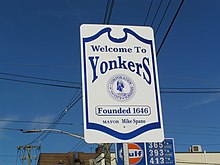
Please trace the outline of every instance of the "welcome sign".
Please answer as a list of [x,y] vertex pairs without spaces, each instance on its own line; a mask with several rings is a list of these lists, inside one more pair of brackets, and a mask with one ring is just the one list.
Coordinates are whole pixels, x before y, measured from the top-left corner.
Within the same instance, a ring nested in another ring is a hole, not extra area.
[[153,30],[149,27],[131,26],[103,25],[85,24],[80,27],[81,43],[82,80],[83,92],[84,126],[85,140],[89,143],[110,143],[158,141],[163,141],[164,138],[159,88]]

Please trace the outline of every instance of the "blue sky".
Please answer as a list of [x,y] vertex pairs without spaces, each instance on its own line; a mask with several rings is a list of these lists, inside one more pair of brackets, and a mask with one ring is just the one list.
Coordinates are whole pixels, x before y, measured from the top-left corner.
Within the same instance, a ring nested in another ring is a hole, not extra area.
[[[15,129],[23,129],[46,128],[50,124],[36,123],[32,122],[52,122],[66,107],[80,91],[76,89],[34,84],[5,80],[10,79],[54,84],[79,86],[81,82],[79,29],[81,24],[86,23],[103,24],[107,1],[99,0],[94,1],[48,0],[44,1],[12,0],[1,0],[0,5],[0,97],[0,144],[1,148],[0,155],[0,164],[8,165],[15,164],[21,164],[20,160],[17,161],[17,146],[26,145],[35,139],[39,135],[33,134],[23,134]],[[219,61],[219,39],[220,19],[219,0],[185,0],[180,12],[157,58],[161,91],[165,136],[175,139],[176,152],[187,151],[190,145],[199,144],[207,151],[220,151],[219,132],[219,120],[220,94],[212,92],[208,93],[194,93],[195,88],[202,88],[197,91],[203,91],[207,88],[219,88],[220,79],[219,72],[220,68]],[[115,0],[109,24],[132,25],[143,26],[151,0]],[[61,152],[78,151],[90,152],[95,149],[96,145],[89,145],[71,137],[59,134],[51,134],[41,141],[42,152]],[[82,100],[79,100],[64,116],[56,128],[83,135]],[[170,7],[156,36],[156,44],[158,48],[181,0],[171,1]],[[49,79],[76,82],[76,85],[62,82],[25,78],[5,74],[10,74],[30,76]],[[152,9],[145,25],[151,25],[159,0],[154,0]],[[190,88],[188,93],[176,93],[181,89],[176,89],[174,93],[165,93],[165,88]],[[162,14],[159,12],[152,26],[156,29]],[[162,2],[161,11],[165,9],[168,0]],[[32,121],[30,122],[15,122],[17,121]],[[34,146],[40,143],[33,143]]]

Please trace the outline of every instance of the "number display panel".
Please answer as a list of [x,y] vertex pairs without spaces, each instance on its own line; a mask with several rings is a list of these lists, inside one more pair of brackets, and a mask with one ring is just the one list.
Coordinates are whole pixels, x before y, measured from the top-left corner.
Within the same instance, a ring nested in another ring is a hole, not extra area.
[[166,139],[162,142],[154,142],[146,143],[147,160],[147,164],[150,165],[175,165],[175,157],[174,152],[175,154],[174,148],[174,144],[173,139]]

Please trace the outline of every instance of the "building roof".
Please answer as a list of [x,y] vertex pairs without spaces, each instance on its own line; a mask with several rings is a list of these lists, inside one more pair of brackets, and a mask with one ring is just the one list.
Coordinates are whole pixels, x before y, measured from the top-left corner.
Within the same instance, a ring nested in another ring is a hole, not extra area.
[[98,153],[91,153],[75,152],[71,152],[69,153],[41,153],[39,157],[37,165],[76,165],[78,164],[89,165],[91,161],[97,157],[98,155]]

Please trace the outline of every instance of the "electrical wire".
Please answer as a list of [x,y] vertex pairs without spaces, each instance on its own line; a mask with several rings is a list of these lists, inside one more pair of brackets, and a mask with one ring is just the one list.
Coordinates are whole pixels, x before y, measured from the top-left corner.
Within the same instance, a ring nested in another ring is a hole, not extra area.
[[[52,124],[47,128],[49,129],[51,129],[55,128],[65,115],[82,97],[82,95],[80,92],[74,99],[71,104],[67,104],[70,105],[64,109],[53,122],[53,124]],[[30,144],[37,142],[41,141],[39,142],[41,142],[51,133],[49,132],[42,132],[39,136],[29,143]]]
[[54,79],[51,79],[39,77],[30,76],[24,75],[13,74],[13,73],[0,72],[1,75],[11,76],[23,78],[34,79],[39,80],[43,80],[55,82],[72,84],[81,85],[80,83],[76,82],[66,81]]
[[112,0],[108,0],[105,12],[104,20],[103,22],[105,25],[109,11],[110,1]]
[[157,57],[158,56],[163,45],[171,29],[173,25],[180,10],[184,2],[184,0],[182,0],[174,16],[174,18],[173,18],[171,23],[162,41],[159,47],[159,50],[158,48],[156,55],[157,53]]
[[85,143],[83,139],[79,139],[81,140],[70,150],[65,154],[64,153],[63,159],[65,159],[68,155],[70,152],[76,152],[80,150],[76,148],[82,146],[80,145],[85,145]]
[[[14,123],[12,122],[17,123],[23,123],[38,124],[54,124],[52,122],[48,122],[40,121],[39,122],[35,121],[21,120],[12,120],[4,119],[0,119],[0,122],[10,122]],[[61,122],[57,124],[62,125],[72,125],[70,126],[77,125],[84,125],[81,123],[69,123]]]
[[[53,79],[38,77],[23,75],[14,74],[12,73],[0,72],[0,75],[15,77],[21,78],[23,79],[19,79],[4,77],[0,77],[0,79],[10,81],[18,82],[22,83],[26,83],[38,85],[50,86],[57,87],[67,88],[80,89],[81,87],[81,83],[68,81]],[[63,83],[61,84],[48,83],[42,82],[30,81],[29,79],[39,80],[52,82]],[[65,85],[67,84],[73,84],[71,85]]]
[[0,155],[0,157],[16,157],[18,155]]
[[[4,73],[0,72],[0,74],[3,74],[20,77],[31,78],[35,79],[44,80],[60,82],[70,83],[80,85],[80,86],[76,86],[62,85],[48,83],[36,82],[32,81],[20,80],[8,78],[1,78],[0,76],[0,79],[12,81],[18,82],[27,83],[38,85],[43,85],[55,87],[69,88],[72,89],[78,89],[78,92],[80,88],[81,90],[81,86],[80,84],[82,83],[75,82],[71,82],[67,81],[57,80],[42,78],[30,76],[19,75],[8,73]],[[220,93],[220,88],[161,88],[161,93]],[[187,90],[189,91],[186,91]]]
[[215,87],[207,88],[209,87],[197,88],[185,88],[181,87],[183,88],[180,87],[176,88],[178,87],[174,88],[164,87],[166,88],[162,88],[160,89],[173,90],[220,90],[220,88]]
[[111,17],[114,4],[114,0],[108,0],[105,13],[104,19],[103,23],[105,24],[109,24]]
[[151,25],[152,27],[157,16],[160,9],[161,5],[163,1],[161,0],[160,1],[160,2],[157,9],[152,22]]
[[70,107],[71,105],[74,101],[77,96],[77,95],[81,95],[81,92],[83,92],[79,89],[78,89],[73,96],[69,102],[66,107]]
[[164,93],[183,94],[200,94],[205,93],[203,94],[210,93],[220,93],[220,88],[210,88],[204,87],[202,88],[160,88],[161,91],[159,92]]
[[[46,85],[55,87],[70,88],[75,88],[79,90],[80,88],[81,90],[81,83],[77,82],[73,82],[60,80],[49,79],[45,78],[22,75],[19,75],[10,73],[0,72],[0,74],[6,75],[9,76],[14,76],[22,78],[29,78],[33,79],[42,80],[58,82],[73,84],[75,84],[78,86],[72,86],[53,84],[37,82],[22,80],[13,79],[9,78],[1,78],[0,76],[0,79],[12,81],[27,83],[35,84],[40,85]],[[204,88],[161,88],[161,93],[220,93],[220,88],[208,88],[202,87]],[[74,95],[73,98],[75,97]]]
[[188,135],[192,135],[201,136],[199,135],[206,136],[220,136],[220,134],[216,134],[202,133],[198,133],[192,132],[194,133],[188,132],[178,132],[172,131],[168,131],[164,133],[175,134],[181,134]]
[[158,26],[155,32],[155,38],[156,36],[158,31],[163,21],[166,14],[171,3],[171,0],[169,0],[169,1],[163,14],[161,18]]
[[188,128],[196,128],[196,129],[200,128],[205,129],[203,128],[208,129],[214,129],[219,130],[220,128],[220,127],[212,126],[205,126],[191,125],[178,125],[174,124],[172,125],[168,124],[170,125],[166,124],[165,125],[165,126],[170,127],[174,127],[181,128],[179,127],[183,128],[181,127]]
[[111,17],[114,3],[114,0],[112,0],[110,6],[109,13],[107,19],[106,24],[109,24]]
[[86,143],[85,144],[84,140],[82,140],[80,146],[79,144],[77,148],[75,148],[75,151],[79,151],[80,150],[84,147],[85,147]]
[[11,65],[25,67],[38,67],[43,68],[41,67],[45,67],[49,68],[47,67],[54,68],[59,68],[74,69],[79,69],[79,67],[74,66],[72,66],[68,65],[70,66],[64,65],[50,65],[36,64],[32,64],[18,63],[4,63],[0,62],[0,65]]
[[75,152],[77,147],[80,145],[82,145],[80,144],[84,142],[83,138],[82,140],[81,138],[80,141],[72,148],[71,148],[69,152],[73,152],[71,151]]
[[149,7],[147,11],[148,11],[144,21],[144,27],[146,25],[148,17],[149,17],[149,14],[152,7],[153,1],[154,0],[151,0]]
[[220,93],[220,91],[161,91],[161,93],[172,94],[205,94],[216,93]]
[[13,131],[21,131],[21,129],[15,128],[2,127],[0,127],[0,129]]
[[20,80],[8,78],[4,78],[0,77],[1,80],[13,81],[16,82],[25,83],[39,85],[48,86],[55,87],[68,88],[75,89],[82,88],[77,86],[62,85],[47,83],[36,82],[32,81]]

